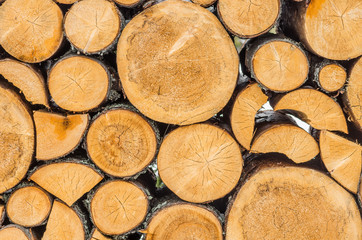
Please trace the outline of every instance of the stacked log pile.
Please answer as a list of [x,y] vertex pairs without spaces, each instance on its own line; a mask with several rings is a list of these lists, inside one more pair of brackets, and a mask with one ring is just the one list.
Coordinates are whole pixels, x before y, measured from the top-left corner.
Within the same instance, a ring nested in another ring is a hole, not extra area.
[[360,0],[86,0],[0,0],[0,240],[72,240],[131,239],[162,240],[191,239],[205,240],[278,239],[362,239],[362,186],[361,181],[362,159],[362,93],[362,5]]

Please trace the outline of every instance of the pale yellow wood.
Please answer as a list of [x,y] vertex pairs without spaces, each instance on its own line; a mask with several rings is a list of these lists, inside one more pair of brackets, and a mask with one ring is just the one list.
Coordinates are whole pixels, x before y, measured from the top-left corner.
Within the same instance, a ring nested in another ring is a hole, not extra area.
[[342,110],[338,103],[337,103],[331,98],[326,95],[325,94],[313,89],[299,89],[292,92],[288,93],[280,99],[274,107],[274,110],[280,110],[287,109],[296,111],[302,113],[305,121],[315,128],[321,130],[342,131],[340,132],[348,133],[347,123]]
[[269,30],[273,25],[277,19],[280,9],[280,0],[218,0],[218,11],[221,18],[225,25],[230,31],[239,36],[244,38],[248,38],[257,36]]
[[330,92],[336,91],[342,88],[345,83],[347,78],[347,74],[345,70],[341,67],[338,65],[334,64],[330,64],[325,66],[320,70],[318,78],[320,84],[323,89]]
[[320,172],[311,169],[292,167],[273,167],[260,170],[244,183],[233,202],[226,218],[226,240],[267,239],[299,239],[312,240],[321,239],[328,240],[345,239],[358,240],[362,239],[362,225],[360,213],[354,197],[326,175]]
[[88,114],[70,114],[65,116],[60,114],[41,111],[34,111],[33,116],[36,128],[36,160],[49,160],[64,156],[74,150],[80,143],[88,125],[89,119]]
[[61,162],[42,166],[38,169],[31,175],[29,179],[35,182],[50,193],[54,195],[63,201],[70,206],[81,197],[86,193],[90,191],[94,186],[100,182],[104,178],[100,174],[93,169],[85,165],[79,163]]
[[77,213],[66,205],[57,200],[55,200],[46,226],[46,230],[41,240],[63,240],[67,239],[72,240],[85,240],[85,235],[82,222]]
[[112,44],[116,39],[120,31],[121,25],[121,21],[118,9],[113,2],[105,0],[83,0],[74,4],[66,14],[64,22],[64,28],[66,36],[74,46],[87,53],[95,53],[104,50]]
[[1,161],[0,168],[0,193],[4,192],[19,183],[25,175],[33,158],[34,148],[34,130],[33,121],[27,108],[16,93],[4,87],[0,83],[0,157]]
[[44,61],[52,56],[59,48],[63,39],[62,25],[63,15],[61,9],[51,0],[6,0],[0,7],[0,45],[11,55],[19,60],[32,63]]
[[132,7],[140,3],[143,0],[113,0],[117,3],[122,6],[127,7]]
[[178,0],[169,0],[155,5],[145,10],[131,20],[122,32],[118,45],[117,54],[117,62],[118,70],[124,91],[131,103],[145,115],[154,120],[165,123],[184,125],[204,121],[210,118],[224,107],[230,98],[236,85],[239,58],[234,45],[226,31],[216,17],[207,10],[195,4]]
[[90,240],[111,240],[111,238],[106,237],[97,229],[96,228],[93,232],[93,233]]
[[177,196],[186,201],[199,203],[211,201],[222,197],[229,193],[236,185],[240,177],[243,165],[243,161],[239,147],[236,141],[223,129],[207,124],[196,124],[194,125],[180,127],[173,131],[165,137],[161,145],[157,159],[158,169],[160,176],[162,180],[170,190],[174,192]]
[[168,206],[160,210],[154,214],[149,223],[146,230],[141,231],[146,234],[146,240],[191,239],[223,240],[221,223],[214,213],[205,208],[200,206],[182,203]]
[[296,126],[288,124],[278,124],[270,127],[260,133],[254,138],[250,152],[255,153],[261,153],[276,152],[285,154],[287,157],[296,163],[301,163],[306,162],[314,158],[319,152],[319,148],[318,144],[311,135],[304,130]]
[[321,159],[333,178],[337,180],[340,184],[352,192],[357,193],[359,181],[361,175],[362,161],[362,146],[356,143],[350,141],[331,132],[327,131],[321,131],[320,135],[320,139]]
[[235,136],[238,141],[245,149],[250,150],[250,144],[254,134],[255,116],[257,112],[267,101],[268,97],[264,94],[256,82],[248,86],[240,92],[237,96],[233,106],[230,119],[232,130]]
[[28,234],[25,234],[23,230],[22,230],[16,226],[10,226],[2,229],[0,229],[0,239],[3,240],[30,240],[27,235]]
[[192,0],[193,3],[198,4],[203,7],[208,7],[215,3],[217,1],[215,0]]
[[109,235],[115,235],[125,233],[136,227],[143,222],[148,210],[148,200],[147,196],[142,189],[133,183],[119,180],[118,180],[108,182],[100,187],[96,192],[91,202],[90,210],[93,221],[97,228],[102,232]]
[[33,104],[41,104],[49,108],[48,100],[48,96],[47,96],[45,83],[42,75],[29,65],[22,63],[18,61],[7,58],[0,60],[0,73],[7,81],[11,83],[21,91],[24,95],[27,100]]

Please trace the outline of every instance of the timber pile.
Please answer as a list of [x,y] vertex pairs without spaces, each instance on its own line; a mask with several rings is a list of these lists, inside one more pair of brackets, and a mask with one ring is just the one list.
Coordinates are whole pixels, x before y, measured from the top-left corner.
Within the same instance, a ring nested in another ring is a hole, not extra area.
[[160,240],[195,239],[202,240],[301,239],[362,240],[362,186],[361,182],[362,154],[362,56],[362,4],[359,0],[80,0],[0,0],[0,240],[72,240],[133,239]]

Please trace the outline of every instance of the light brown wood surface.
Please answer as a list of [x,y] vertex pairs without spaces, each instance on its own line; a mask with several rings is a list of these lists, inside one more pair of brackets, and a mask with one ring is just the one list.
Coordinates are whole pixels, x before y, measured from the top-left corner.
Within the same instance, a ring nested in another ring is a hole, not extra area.
[[357,193],[358,187],[360,180],[362,165],[362,146],[354,142],[348,140],[334,133],[327,131],[321,131],[320,136],[320,140],[321,158],[328,171],[330,172],[331,176],[343,186],[353,193]]
[[208,7],[215,3],[217,1],[215,0],[192,0],[193,3],[198,4],[203,7]]
[[255,37],[264,33],[268,31],[273,26],[277,19],[279,15],[281,4],[279,0],[252,0],[254,1],[246,0],[219,0],[217,6],[219,15],[221,20],[224,24],[226,28],[234,34],[240,37],[245,38],[250,38]]
[[102,232],[109,235],[123,234],[133,229],[143,222],[148,210],[148,198],[145,192],[140,187],[133,183],[119,180],[113,180],[115,181],[110,181],[101,186],[96,192],[91,202],[90,209],[92,219],[96,227]]
[[249,150],[252,139],[254,135],[255,117],[257,112],[267,101],[268,97],[264,94],[256,82],[249,85],[238,94],[235,100],[232,110],[230,119],[232,130],[237,140],[245,149]]
[[23,229],[18,226],[14,225],[10,225],[0,229],[0,239],[3,240],[30,240],[30,238],[27,233],[25,233]]
[[9,82],[19,89],[24,95],[27,101],[33,104],[40,104],[45,106],[49,109],[48,98],[45,83],[42,75],[31,66],[9,58],[0,60],[0,74]]
[[72,4],[76,2],[77,1],[79,0],[54,0],[57,2],[63,4]]
[[70,206],[87,192],[89,192],[94,186],[100,182],[104,178],[100,174],[90,167],[79,163],[63,162],[58,163],[54,163],[42,166],[35,171],[29,178],[31,180],[35,182],[50,193],[54,195],[63,201]]
[[19,189],[12,193],[10,197],[7,202],[6,209],[7,215],[12,222],[19,225],[26,227],[31,227],[36,226],[41,224],[45,221],[49,214],[51,209],[52,203],[49,195],[45,192],[39,188],[35,186],[27,186]]
[[105,172],[114,176],[123,177],[134,175],[144,169],[153,159],[156,153],[157,147],[157,141],[155,133],[152,127],[143,117],[136,113],[129,110],[116,108],[105,112],[97,117],[91,125],[86,138],[87,150],[92,161],[101,169]]
[[347,79],[347,74],[344,68],[339,65],[335,64],[328,64],[323,67],[319,72],[318,77],[319,83],[322,89],[328,92],[333,92],[338,90],[342,88],[344,85]]
[[134,7],[141,3],[142,3],[143,0],[112,0],[121,6],[126,7]]
[[0,84],[0,157],[1,161],[0,168],[0,194],[13,187],[20,182],[27,172],[33,157],[34,149],[34,127],[32,118],[27,108],[20,98],[16,93]]
[[106,237],[96,228],[95,228],[90,239],[91,240],[111,240],[111,238]]
[[36,129],[36,139],[37,143],[36,148],[36,160],[49,160],[61,157],[66,155],[75,149],[80,143],[88,125],[89,119],[88,114],[72,114],[64,116],[64,115],[42,111],[34,111],[33,116]]
[[48,78],[49,91],[55,103],[60,107],[66,110],[77,112],[81,112],[88,111],[97,107],[106,100],[109,87],[109,77],[108,72],[104,66],[97,61],[91,58],[83,56],[69,56],[58,61],[50,71]]
[[12,56],[22,61],[33,63],[44,61],[52,56],[59,48],[63,39],[62,25],[63,15],[61,9],[51,0],[8,0],[0,6],[0,45]]
[[64,25],[64,31],[67,37],[72,44],[83,52],[86,53],[95,53],[106,49],[114,43],[121,29],[121,20],[120,13],[116,6],[112,1],[102,0],[82,0],[74,4],[70,9],[65,16]]
[[172,239],[176,240],[187,239],[198,239],[219,240],[223,240],[222,231],[222,227],[219,220],[212,211],[209,210],[202,206],[180,203],[182,204],[173,204],[163,208],[153,215],[147,227],[147,229],[141,232],[146,233],[146,240],[167,240]]
[[362,226],[361,217],[356,203],[353,196],[326,175],[312,169],[292,167],[273,167],[271,168],[264,168],[251,177],[242,186],[231,205],[226,218],[226,240],[261,239],[304,239],[308,240],[317,239],[345,239],[358,240],[362,238]]
[[145,10],[130,21],[122,32],[117,49],[117,65],[123,89],[131,103],[145,115],[154,120],[165,123],[184,125],[204,121],[210,118],[224,107],[230,98],[235,87],[238,71],[238,56],[234,45],[226,31],[214,15],[207,10],[195,4],[177,0],[170,0],[155,5]]
[[342,131],[340,132],[348,133],[347,123],[342,110],[338,103],[337,103],[331,98],[326,95],[325,94],[313,89],[298,89],[283,96],[274,106],[274,110],[280,110],[287,109],[296,111],[302,114],[305,121],[315,128],[321,130]]
[[193,125],[180,127],[173,131],[165,137],[161,145],[157,159],[158,170],[162,180],[170,190],[174,192],[177,196],[186,201],[199,203],[211,201],[222,197],[229,193],[236,185],[240,177],[243,165],[243,161],[239,147],[236,141],[223,129],[207,124],[197,124]]

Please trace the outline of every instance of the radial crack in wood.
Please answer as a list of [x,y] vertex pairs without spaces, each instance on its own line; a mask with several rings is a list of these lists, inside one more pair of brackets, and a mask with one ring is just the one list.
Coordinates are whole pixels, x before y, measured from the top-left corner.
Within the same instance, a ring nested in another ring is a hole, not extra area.
[[10,55],[22,61],[33,63],[44,61],[49,58],[57,51],[61,44],[63,39],[62,24],[63,15],[61,9],[51,0],[8,0],[0,6],[0,44]]
[[62,157],[73,151],[80,143],[86,130],[89,120],[88,114],[84,114],[64,115],[42,111],[34,111],[33,114],[36,130],[36,139],[37,143],[36,148],[36,160],[49,160]]
[[224,130],[209,124],[197,124],[178,128],[165,137],[161,145],[157,159],[158,169],[161,178],[167,187],[179,197],[186,201],[199,203],[211,201],[223,197],[231,191],[236,185],[240,177],[243,165],[243,161],[239,147],[236,141]]
[[281,5],[279,0],[219,0],[217,7],[219,15],[221,20],[229,31],[238,36],[244,38],[250,38],[258,36],[270,30],[279,17]]
[[16,93],[0,84],[0,193],[2,193],[13,187],[20,182],[25,175],[33,158],[34,148],[34,127],[32,118],[27,108]]
[[238,73],[238,65],[239,59],[234,45],[226,31],[215,16],[207,10],[195,4],[177,0],[170,0],[155,5],[142,12],[131,20],[124,29],[118,42],[117,57],[117,65],[123,89],[131,103],[145,115],[154,120],[165,123],[184,125],[204,121],[210,118],[224,107],[230,98],[235,87]]
[[198,239],[219,240],[223,240],[222,227],[220,221],[213,212],[202,206],[181,203],[179,204],[174,204],[163,208],[153,215],[147,227],[147,229],[141,232],[146,233],[146,240],[158,240],[181,239]]
[[66,110],[77,112],[82,112],[91,110],[98,107],[106,100],[110,85],[109,74],[106,68],[99,62],[91,58],[83,56],[69,56],[58,61],[50,71],[48,78],[49,91],[55,103],[60,107]]
[[145,192],[140,187],[133,183],[119,180],[113,180],[115,181],[110,181],[100,187],[93,196],[90,207],[91,217],[96,227],[103,233],[110,235],[116,235],[125,233],[133,229],[143,222],[148,211],[148,198]]
[[67,37],[74,46],[85,53],[96,53],[104,50],[111,46],[116,41],[121,29],[121,19],[119,10],[113,2],[105,0],[83,0],[74,4],[70,9],[65,16],[64,25],[64,30]]
[[0,74],[9,82],[19,89],[24,95],[27,101],[33,104],[41,104],[48,108],[49,108],[47,92],[44,79],[43,79],[42,75],[31,66],[12,59],[7,58],[0,60]]
[[313,89],[299,89],[282,96],[277,102],[274,107],[274,111],[281,110],[290,110],[302,113],[304,117],[303,120],[310,124],[313,127],[320,130],[341,131],[341,132],[348,133],[347,123],[342,110],[338,103],[337,103],[331,98],[326,95],[325,94]]
[[256,82],[249,85],[238,94],[235,100],[231,113],[230,119],[232,130],[235,136],[238,141],[245,149],[249,150],[250,146],[254,133],[255,120],[255,116],[258,111],[267,101],[268,97],[264,94]]
[[129,110],[116,108],[104,112],[97,117],[91,125],[86,138],[87,150],[92,161],[101,169],[105,172],[114,176],[123,177],[134,175],[144,169],[153,159],[156,153],[157,147],[157,142],[155,132],[151,126],[143,117],[136,113]]
[[312,169],[292,167],[279,167],[264,168],[260,170],[252,176],[244,183],[232,202],[231,201],[226,219],[226,240],[261,239],[344,239],[358,240],[362,238],[362,226],[361,217],[357,206],[353,196],[326,175]]
[[320,140],[321,158],[328,171],[330,172],[331,176],[339,182],[343,186],[353,193],[357,193],[359,183],[361,174],[362,162],[362,146],[356,143],[350,141],[331,132],[327,131],[321,131],[320,136]]
[[46,230],[43,235],[42,240],[63,240],[67,239],[76,240],[85,240],[85,234],[82,222],[80,218],[74,210],[66,205],[57,200],[55,200],[46,226]]
[[42,166],[33,173],[29,178],[31,180],[35,182],[50,193],[54,195],[63,201],[70,206],[87,192],[88,192],[104,178],[92,168],[83,164],[67,162],[61,162],[59,163],[54,163]]

